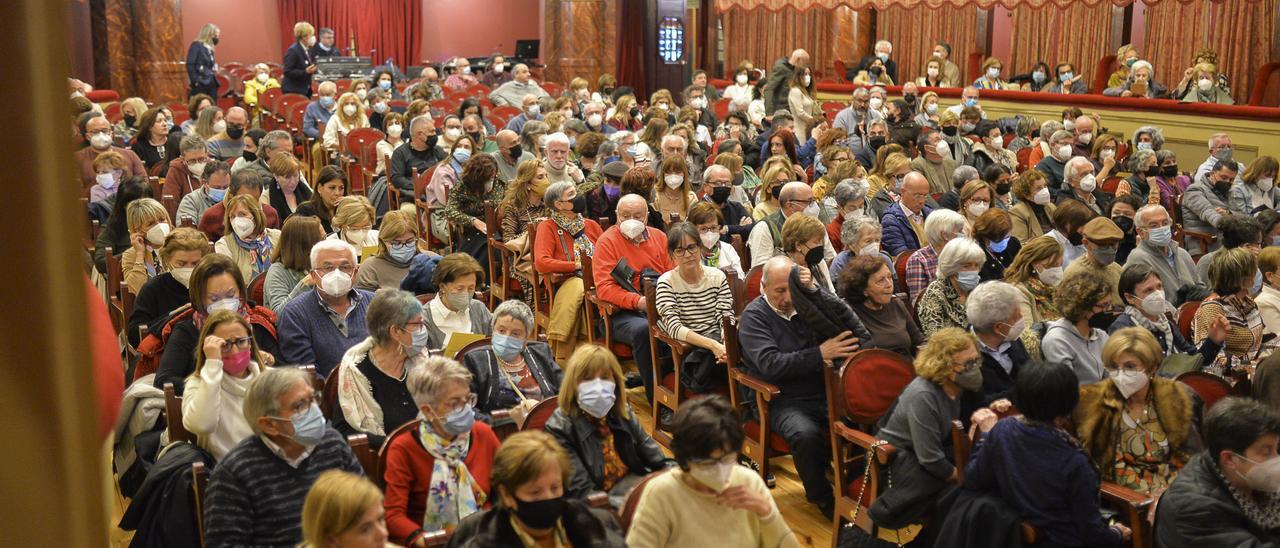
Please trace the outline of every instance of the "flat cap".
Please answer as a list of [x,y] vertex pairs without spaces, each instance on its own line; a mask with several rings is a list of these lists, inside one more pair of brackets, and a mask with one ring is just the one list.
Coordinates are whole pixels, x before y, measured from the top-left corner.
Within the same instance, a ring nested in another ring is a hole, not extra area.
[[1085,238],[1094,243],[1113,242],[1118,242],[1124,238],[1124,233],[1109,217],[1095,217],[1083,227],[1082,232]]
[[605,165],[601,171],[605,176],[616,180],[620,180],[630,168],[627,164],[621,161],[614,161]]

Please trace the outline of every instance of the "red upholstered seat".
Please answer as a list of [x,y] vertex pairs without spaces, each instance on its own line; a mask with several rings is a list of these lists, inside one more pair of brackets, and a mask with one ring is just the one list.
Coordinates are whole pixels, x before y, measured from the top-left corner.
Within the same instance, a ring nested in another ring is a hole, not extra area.
[[[779,454],[785,454],[790,453],[789,443],[776,433],[771,432],[769,444],[772,451]],[[744,429],[748,437],[753,438],[758,438],[760,434],[760,423],[752,418],[744,423]]]
[[1178,375],[1177,380],[1188,386],[1200,397],[1204,404],[1204,410],[1207,411],[1221,399],[1231,395],[1232,389],[1230,384],[1223,378],[1206,372],[1193,371]]
[[879,349],[870,349],[858,352],[850,360],[844,372],[841,376],[842,392],[849,418],[860,424],[873,424],[880,419],[914,377],[914,371],[911,363],[906,357],[890,351]]

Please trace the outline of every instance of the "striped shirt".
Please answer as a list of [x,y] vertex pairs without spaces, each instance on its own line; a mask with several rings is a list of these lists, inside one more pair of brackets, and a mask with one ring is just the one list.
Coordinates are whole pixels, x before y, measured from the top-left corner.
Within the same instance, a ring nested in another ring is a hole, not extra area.
[[733,299],[725,273],[717,268],[702,265],[703,278],[695,285],[684,280],[675,268],[659,277],[656,289],[655,305],[659,316],[658,325],[662,332],[677,340],[686,341],[691,332],[717,340],[722,340],[721,329],[722,316],[733,313]]

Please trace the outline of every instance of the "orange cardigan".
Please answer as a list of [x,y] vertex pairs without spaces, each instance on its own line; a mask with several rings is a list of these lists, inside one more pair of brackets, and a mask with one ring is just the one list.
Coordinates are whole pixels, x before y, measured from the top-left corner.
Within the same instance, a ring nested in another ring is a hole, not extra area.
[[[566,249],[572,249],[573,241],[573,236],[563,231],[554,221],[548,219],[539,223],[533,252],[534,262],[534,268],[541,274],[561,273],[568,274],[574,273],[577,268],[572,258],[567,255]],[[589,240],[594,244],[603,232],[597,221],[585,219],[584,230]]]

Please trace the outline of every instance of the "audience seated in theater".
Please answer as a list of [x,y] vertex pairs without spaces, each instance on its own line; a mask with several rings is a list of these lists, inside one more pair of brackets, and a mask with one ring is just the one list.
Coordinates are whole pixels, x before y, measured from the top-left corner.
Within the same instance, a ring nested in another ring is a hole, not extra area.
[[562,132],[552,132],[543,139],[546,156],[544,166],[546,177],[549,182],[571,182],[580,185],[584,180],[585,176],[580,168],[571,161],[570,152],[571,146],[569,137]]
[[325,376],[339,364],[347,349],[367,338],[366,314],[369,302],[373,296],[371,292],[353,288],[352,281],[357,271],[356,250],[345,242],[325,239],[315,244],[310,251],[310,267],[311,287],[287,303],[280,312],[278,322],[283,362],[291,364],[314,364],[319,374]]
[[113,145],[115,136],[109,120],[99,112],[91,111],[81,115],[78,125],[87,145],[77,151],[74,158],[79,168],[79,174],[83,188],[87,189],[95,183],[95,177],[97,172],[94,168],[94,160],[100,155],[109,151],[119,154],[123,160],[122,175],[133,176],[147,177],[147,171],[141,160],[133,151]]
[[250,321],[262,365],[270,366],[276,363],[304,363],[293,361],[281,362],[278,341],[284,339],[267,328],[271,318],[260,309],[247,301],[244,281],[234,263],[224,255],[213,253],[200,259],[189,278],[191,314],[187,314],[173,324],[171,333],[166,341],[154,384],[155,388],[163,388],[165,384],[172,383],[179,396],[183,394],[184,380],[197,370],[195,360],[197,350],[204,343],[199,334],[201,327],[209,316],[218,311],[225,310],[236,312]]
[[381,448],[387,435],[398,427],[419,417],[419,410],[406,384],[409,371],[422,365],[426,358],[426,331],[424,326],[423,307],[412,294],[398,289],[385,289],[377,291],[369,303],[366,315],[368,338],[347,349],[338,367],[332,374],[337,374],[337,405],[331,410],[333,427],[344,435],[367,434],[371,448]]
[[641,426],[625,398],[623,373],[617,360],[612,353],[600,346],[588,344],[579,346],[566,365],[557,407],[544,428],[569,453],[573,471],[565,488],[567,496],[581,500],[594,491],[608,491],[611,505],[619,509],[627,492],[647,474],[671,466],[658,445]]
[[1116,58],[1117,68],[1109,77],[1107,83],[1108,88],[1119,86],[1129,77],[1133,66],[1141,60],[1136,47],[1131,44],[1124,44],[1116,51]]
[[663,159],[658,168],[656,175],[663,182],[662,186],[657,188],[654,194],[654,205],[662,215],[665,220],[674,218],[687,219],[689,207],[698,200],[693,193],[691,179],[689,175],[689,167],[683,156],[671,156]]
[[461,240],[453,242],[453,249],[471,255],[482,267],[481,272],[487,272],[488,252],[487,235],[500,231],[500,227],[488,227],[484,220],[486,203],[496,203],[501,201],[506,191],[506,185],[496,177],[496,161],[490,155],[478,154],[473,156],[463,164],[459,182],[451,189],[442,215],[453,226],[461,229]]
[[231,163],[233,174],[239,171],[248,165],[257,160],[258,146],[267,133],[263,128],[252,128],[245,132],[243,143],[244,148],[240,156],[234,159]]
[[[510,242],[527,233],[530,224],[536,219],[543,219],[549,216],[551,211],[543,200],[549,185],[546,166],[548,162],[540,161],[529,161],[519,167],[517,177],[510,181],[501,202],[496,205],[501,224],[500,229],[501,239],[505,242]],[[527,296],[532,293],[524,277],[519,278]]]
[[532,95],[535,99],[548,96],[548,93],[533,80],[528,66],[522,62],[512,66],[512,79],[492,89],[488,97],[496,106],[516,106],[522,104],[522,100],[527,96]]
[[920,134],[916,141],[920,156],[911,161],[911,168],[922,175],[928,180],[930,194],[946,193],[952,189],[951,176],[959,164],[950,157],[950,148],[939,132],[931,131]]
[[518,132],[509,129],[497,132],[494,139],[497,150],[489,154],[497,161],[498,171],[498,178],[502,181],[506,182],[516,177],[519,165],[527,161],[536,159],[535,151],[525,150],[520,142],[520,137]]
[[1056,80],[1052,85],[1047,88],[1048,93],[1071,94],[1089,94],[1088,86],[1083,80],[1085,75],[1081,72],[1077,72],[1074,64],[1068,62],[1058,63],[1054,69],[1054,73]]
[[262,370],[257,344],[251,334],[251,324],[234,310],[219,310],[206,318],[199,335],[195,359],[195,370],[185,381],[182,403],[182,422],[185,429],[196,435],[198,445],[209,452],[215,459],[221,459],[242,440],[254,434],[244,416],[243,405],[246,391],[250,383]]
[[1035,170],[1027,170],[1018,175],[1013,181],[1012,192],[1018,202],[1010,210],[1012,221],[1012,235],[1024,243],[1049,232],[1054,229],[1052,221],[1056,207],[1051,200],[1051,192],[1048,187],[1049,181],[1042,172]]
[[978,171],[969,166],[965,166],[967,175],[971,174],[975,177],[968,180],[959,187],[957,206],[955,210],[964,215],[967,226],[971,229],[981,214],[992,208],[992,190],[990,185],[976,176]]
[[206,142],[211,141],[217,136],[223,134],[226,126],[224,111],[219,106],[209,106],[201,109],[189,133],[197,135],[206,140]]
[[278,212],[272,206],[261,201],[263,188],[262,181],[251,170],[231,174],[230,185],[225,190],[222,199],[215,202],[200,216],[197,228],[211,240],[216,241],[224,236],[226,228],[224,224],[227,200],[236,196],[245,195],[252,197],[262,209],[265,224],[269,228],[275,229],[281,226]]
[[1280,204],[1280,188],[1275,185],[1277,174],[1280,170],[1280,165],[1275,157],[1268,155],[1258,157],[1252,162],[1232,187],[1230,191],[1228,203],[1231,211],[1245,215],[1251,215],[1258,211],[1265,209],[1276,209]]
[[316,180],[316,190],[306,202],[300,204],[294,213],[300,215],[317,217],[320,221],[323,229],[326,234],[333,232],[331,221],[336,209],[338,201],[343,197],[348,183],[346,174],[343,170],[335,166],[329,165],[321,169]]
[[828,262],[824,257],[824,243],[826,236],[825,228],[817,218],[802,212],[798,215],[793,215],[783,224],[781,232],[781,252],[795,263],[809,269],[811,275],[819,288],[835,294],[834,283]]
[[326,238],[345,241],[360,250],[370,247],[376,247],[379,242],[379,230],[372,228],[376,213],[372,205],[366,197],[359,195],[349,195],[338,200],[331,222],[334,231]]
[[333,81],[326,81],[320,83],[317,89],[316,99],[309,104],[304,113],[302,132],[307,139],[321,139],[322,137],[320,125],[326,125],[325,130],[327,135],[327,125],[337,109],[337,87]]
[[172,132],[172,113],[167,107],[159,106],[145,110],[140,116],[138,123],[139,130],[130,149],[139,157],[149,174],[159,164],[159,173],[165,173],[168,163],[178,157],[180,153],[182,136],[180,132]]
[[253,64],[254,78],[244,80],[244,87],[243,98],[244,104],[251,108],[250,116],[256,121],[263,111],[263,106],[260,102],[262,97],[268,90],[281,88],[281,83],[270,74],[270,67],[264,63]]
[[1008,411],[1018,376],[1032,359],[1021,339],[1030,323],[1021,315],[1020,304],[1021,296],[1018,288],[1004,281],[983,282],[971,294],[965,303],[970,330],[977,340],[982,359],[982,389],[966,393],[962,401],[962,415],[971,414],[979,408],[990,407],[1001,413]]
[[[425,308],[427,312],[424,316],[428,333],[428,348],[435,350],[445,348],[454,333],[472,333],[490,336],[492,316],[483,301],[474,298],[477,286],[483,282],[483,270],[473,257],[463,253],[453,253],[442,258],[433,271],[433,282],[439,292]],[[383,235],[389,230],[384,218]],[[383,237],[383,245],[392,240]],[[405,224],[411,223],[411,219],[402,219]],[[411,231],[413,225],[408,225]]]
[[269,161],[271,177],[268,182],[266,202],[277,210],[279,218],[283,221],[292,215],[312,197],[312,189],[303,178],[302,171],[304,164],[290,154],[278,154]]
[[723,396],[713,395],[682,404],[673,419],[672,452],[678,464],[648,482],[635,510],[627,536],[627,544],[632,547],[691,546],[799,546],[797,538],[781,515],[767,487],[758,474],[737,462],[745,435],[736,412]]
[[[956,211],[966,215],[966,207],[961,205],[961,192],[965,186],[971,183],[986,183],[981,178],[980,172],[975,168],[969,165],[958,165],[948,176],[948,190],[940,195],[936,202],[939,207]],[[974,187],[974,191],[981,187]]]
[[1050,237],[1041,236],[1030,240],[1024,245],[1012,264],[1005,270],[1005,281],[1017,287],[1021,291],[1019,307],[1022,317],[1026,319],[1029,329],[1025,330],[1020,338],[1032,359],[1038,359],[1041,355],[1041,334],[1045,323],[1061,317],[1052,300],[1054,289],[1063,277],[1063,268],[1061,264],[1062,247]]
[[578,343],[588,335],[582,329],[580,318],[583,291],[581,255],[593,256],[595,243],[603,231],[594,220],[582,217],[586,202],[572,183],[556,183],[548,186],[542,202],[551,208],[550,218],[539,224],[535,245],[532,250],[533,268],[549,282],[554,291],[547,330],[548,341],[558,362],[566,361]]
[[293,143],[289,132],[282,130],[275,130],[267,133],[258,140],[256,157],[250,161],[242,162],[238,160],[232,169],[233,173],[238,173],[245,170],[259,178],[264,188],[268,187],[272,181],[273,174],[270,168],[270,162],[278,156],[285,155],[292,155]]
[[[728,242],[724,241],[726,234],[721,210],[710,202],[702,201],[694,204],[689,213],[688,222],[695,227],[701,249],[700,259],[703,265],[721,270],[724,274],[733,273],[740,280],[745,280],[746,276],[737,250]],[[721,173],[727,174],[727,170]]]
[[[820,199],[824,214],[829,214],[830,219],[826,224],[827,235],[837,253],[847,249],[841,237],[844,222],[863,217],[879,221],[869,213],[868,193],[869,189],[865,172],[858,163],[845,157],[839,166],[828,171],[830,184],[821,189],[825,191],[825,197]],[[840,155],[847,155],[846,151],[838,149]],[[818,189],[820,184],[815,184],[813,188]]]
[[898,201],[906,175],[911,171],[910,161],[900,145],[891,144],[880,147],[876,152],[875,162],[867,177],[867,182],[869,186],[869,214],[879,220],[883,218],[885,212]]
[[153,198],[151,188],[145,178],[129,176],[122,180],[119,192],[101,204],[110,208],[111,212],[97,238],[93,255],[94,263],[99,272],[106,273],[106,250],[110,247],[113,254],[118,258],[132,246],[132,235],[128,227],[127,218],[128,207],[132,202],[144,198]]
[[1070,278],[1078,274],[1087,273],[1103,280],[1108,287],[1111,295],[1111,308],[1117,308],[1123,305],[1118,286],[1122,268],[1117,262],[1118,245],[1123,238],[1123,233],[1108,217],[1096,217],[1085,224],[1082,231],[1086,253],[1073,260],[1064,271],[1064,278]]
[[166,264],[161,264],[159,250],[164,245],[171,228],[170,220],[167,212],[160,203],[150,198],[141,198],[130,203],[126,209],[127,224],[130,235],[130,247],[121,254],[120,260],[123,278],[130,292],[137,294],[146,281],[170,267]]
[[1184,92],[1179,98],[1183,103],[1210,103],[1228,105],[1235,104],[1230,89],[1224,89],[1220,83],[1218,73],[1218,66],[1209,62],[1200,62],[1190,69],[1190,75],[1183,78],[1188,82],[1179,88]]
[[830,272],[833,280],[837,280],[836,285],[839,290],[838,279],[847,266],[858,256],[865,256],[878,258],[889,267],[891,280],[896,281],[897,276],[893,266],[893,259],[880,250],[881,236],[881,228],[878,221],[868,216],[854,216],[842,224],[840,237],[844,242],[844,249],[831,261]]
[[1221,323],[1219,319],[1225,317],[1230,326],[1223,347],[1223,351],[1214,362],[1205,364],[1206,370],[1215,374],[1226,376],[1251,369],[1251,365],[1257,361],[1264,331],[1260,310],[1252,297],[1252,287],[1259,272],[1254,252],[1244,247],[1217,251],[1209,266],[1207,280],[1211,292],[1203,301],[1194,316],[1192,341],[1198,344],[1210,335],[1212,326]]
[[1130,66],[1130,74],[1115,85],[1111,85],[1115,78],[1113,73],[1112,80],[1108,82],[1109,86],[1103,91],[1103,95],[1114,97],[1165,98],[1168,93],[1168,89],[1154,78],[1154,70],[1150,62],[1143,60],[1138,60]]
[[1083,241],[1083,227],[1096,216],[1094,212],[1080,200],[1067,199],[1060,202],[1052,214],[1053,229],[1046,234],[1055,239],[1063,249],[1062,266],[1065,268],[1079,257],[1085,255],[1086,251]]
[[949,209],[940,209],[925,220],[924,227],[925,241],[927,245],[911,253],[906,264],[906,277],[905,282],[911,303],[915,303],[931,282],[938,277],[937,267],[939,255],[947,243],[958,237],[964,237],[967,231],[965,218],[961,214]]
[[[417,197],[427,202],[428,206],[442,207],[447,203],[449,194],[462,176],[462,167],[471,157],[476,148],[476,141],[469,136],[460,136],[447,148],[441,149],[440,161],[436,164],[429,183],[424,187],[424,195]],[[434,215],[431,219],[433,235],[442,241],[449,242],[450,238],[447,221],[442,215]],[[419,175],[423,175],[424,171],[420,168]]]
[[[820,380],[822,367],[827,367],[834,360],[843,360],[858,350],[860,343],[849,331],[825,341],[818,341],[810,328],[797,318],[791,299],[789,279],[797,265],[786,255],[770,258],[763,266],[761,295],[746,306],[740,321],[742,348],[746,371],[779,387],[781,393],[772,400],[770,408],[771,428],[789,444],[808,501],[817,505],[824,515],[831,515],[834,503],[831,484],[824,475],[830,459],[826,433],[827,407]],[[813,281],[806,269],[800,268],[800,282],[812,287]]]
[[254,435],[244,438],[215,467],[210,478],[204,506],[204,542],[211,546],[254,545],[295,545],[302,541],[302,511],[306,493],[321,474],[332,469],[358,474],[363,470],[341,434],[326,425],[309,374],[294,367],[265,368],[249,384],[243,398],[243,415]]
[[952,422],[960,419],[960,400],[964,391],[981,391],[983,384],[982,360],[975,337],[961,328],[951,327],[939,331],[930,338],[915,361],[916,376],[898,398],[889,414],[881,422],[882,426],[875,436],[895,446],[897,453],[889,466],[891,477],[911,479],[896,481],[880,494],[868,509],[868,516],[877,526],[893,528],[919,522],[927,515],[933,513],[935,502],[946,495],[958,477],[957,466],[947,446],[951,438]]
[[1000,90],[1015,89],[1013,85],[1002,78],[1002,74],[1004,66],[1003,62],[994,57],[988,57],[983,63],[981,71],[982,76],[978,78],[971,84],[973,88],[991,90]]
[[260,203],[251,196],[241,195],[226,199],[226,212],[223,225],[232,229],[215,243],[215,252],[230,257],[240,269],[243,277],[247,280],[251,280],[261,274],[265,274],[270,265],[274,248],[278,246],[280,234],[279,230],[266,227]]
[[921,329],[927,338],[948,327],[966,327],[968,322],[965,306],[968,295],[980,282],[980,269],[986,257],[980,245],[967,237],[956,237],[947,243],[938,255],[937,276],[920,295],[915,303]]
[[1264,334],[1280,335],[1280,246],[1270,245],[1260,252],[1257,257],[1259,271],[1263,278],[1263,283],[1259,294],[1254,298],[1263,322]]
[[[1114,135],[1103,133],[1090,137],[1091,143],[1087,154],[1092,164],[1097,181],[1104,182],[1114,176],[1118,176],[1120,169],[1117,168],[1121,159],[1117,155],[1119,147],[1122,141]],[[1092,123],[1093,118],[1085,117]],[[1077,124],[1077,130],[1081,124]],[[1077,137],[1083,137],[1084,133]]]
[[921,129],[927,128],[936,131],[940,131],[941,127],[939,124],[939,97],[937,93],[933,91],[927,91],[920,98],[916,116],[912,119]]
[[495,546],[540,546],[546,543],[562,546],[596,546],[610,548],[620,548],[626,545],[616,519],[607,511],[590,507],[585,500],[565,496],[573,479],[573,466],[567,453],[549,434],[538,431],[516,433],[505,440],[493,458],[491,480],[495,497],[491,508],[473,514],[462,521],[452,535],[450,545],[468,548]]
[[[460,138],[464,136],[461,120],[456,114],[445,114],[438,135],[440,136],[436,146],[443,152],[451,150],[454,143]],[[474,139],[473,141],[473,147],[478,144]]]
[[1081,387],[1080,400],[1072,417],[1076,433],[1083,447],[1097,465],[1102,479],[1147,494],[1157,495],[1165,490],[1192,455],[1200,450],[1200,437],[1195,425],[1200,413],[1201,402],[1188,387],[1176,381],[1156,375],[1165,355],[1155,337],[1144,327],[1130,327],[1114,332],[1103,348],[1102,359],[1107,375],[1098,383]]
[[228,200],[228,190],[231,185],[231,177],[229,165],[225,162],[213,161],[203,165],[199,179],[201,186],[194,187],[181,200],[177,209],[177,222],[181,225],[188,221],[195,222],[201,219],[205,212],[214,206]]
[[979,122],[974,133],[980,138],[979,142],[974,144],[971,161],[973,166],[980,172],[984,172],[989,165],[1000,165],[1010,170],[1017,170],[1017,155],[1004,147],[1004,138],[1000,127],[993,122],[984,120]]
[[1244,164],[1234,160],[1232,140],[1228,133],[1215,133],[1208,138],[1208,151],[1209,155],[1197,169],[1192,177],[1194,182],[1207,179],[1210,173],[1219,162],[1235,166],[1234,172],[1234,183],[1241,183],[1246,169]]
[[1076,156],[1068,160],[1063,169],[1063,186],[1056,201],[1060,208],[1066,200],[1077,201],[1085,205],[1095,216],[1103,214],[1108,210],[1111,196],[1098,188],[1097,179],[1093,172],[1094,168],[1088,157]]
[[981,179],[993,187],[994,198],[990,207],[1007,211],[1013,207],[1012,182],[1016,170],[1009,169],[1001,164],[994,164],[982,170]]
[[1080,385],[1094,384],[1104,377],[1102,350],[1108,338],[1107,331],[1089,326],[1094,315],[1111,310],[1111,290],[1101,276],[1090,272],[1082,272],[1065,279],[1055,287],[1053,302],[1062,317],[1047,324],[1041,347],[1045,362],[1068,365],[1075,373]]
[[[1021,242],[1012,237],[1010,217],[1007,211],[991,207],[974,220],[972,232],[974,240],[982,246],[985,257],[979,277],[984,281],[999,280],[1004,279],[1006,270],[1014,261],[1022,248]],[[980,184],[990,188],[985,182]]]
[[1089,157],[1092,161],[1097,155],[1094,150],[1097,143],[1094,138],[1099,137],[1097,129],[1100,123],[1100,118],[1096,113],[1087,115],[1081,114],[1076,116],[1068,131],[1073,132],[1072,149],[1072,156],[1080,156]]
[[187,105],[188,120],[183,122],[179,128],[183,135],[190,135],[195,133],[195,129],[201,112],[210,107],[215,106],[212,97],[204,93],[197,93],[189,97]]
[[[541,106],[539,96],[532,94],[526,94],[521,97],[519,102],[508,105],[514,107],[519,105],[522,112],[518,115],[509,119],[504,129],[513,131],[518,134],[522,134],[526,125],[531,122],[544,120],[543,107]],[[536,154],[538,152],[530,147],[526,147],[526,151]],[[546,115],[554,114],[554,112],[547,112]],[[548,99],[549,102],[553,100]]]
[[126,334],[131,345],[136,347],[141,339],[139,328],[146,327],[149,333],[160,333],[164,322],[173,311],[191,302],[188,288],[194,268],[209,249],[208,241],[203,235],[191,228],[178,228],[171,231],[158,251],[159,261],[165,269],[151,276],[137,289],[133,310],[128,320]]
[[752,218],[756,222],[752,229],[752,233],[758,230],[764,230],[768,232],[767,228],[760,227],[768,224],[759,222],[781,211],[780,200],[779,196],[783,187],[792,181],[793,175],[789,166],[780,157],[779,161],[763,167],[760,172],[761,183],[756,198],[756,203],[752,211]]
[[263,285],[263,305],[279,314],[285,305],[295,297],[313,287],[313,283],[308,273],[310,269],[310,253],[314,245],[325,238],[318,219],[314,217],[296,215],[286,221],[276,244],[271,251],[271,263],[267,270]]
[[1163,207],[1156,205],[1148,205],[1141,208],[1135,213],[1134,220],[1138,237],[1138,244],[1130,254],[1126,266],[1134,264],[1144,264],[1150,266],[1160,278],[1167,301],[1174,306],[1180,306],[1185,300],[1201,300],[1210,291],[1199,277],[1195,265],[1187,251],[1173,241],[1171,216]]
[[[704,248],[696,225],[691,222],[683,222],[672,225],[667,234],[667,248],[674,268],[662,274],[656,281],[656,305],[659,329],[674,340],[689,344],[693,349],[684,358],[683,378],[678,380],[694,393],[704,393],[723,384],[724,378],[715,362],[727,363],[727,354],[723,344],[722,321],[725,316],[734,314],[733,297],[725,273],[718,268],[702,264]],[[712,242],[719,246],[718,238]]]
[[1157,544],[1164,546],[1193,546],[1199,544],[1265,545],[1280,542],[1270,517],[1277,511],[1274,482],[1264,466],[1275,458],[1280,431],[1280,420],[1273,409],[1261,403],[1247,399],[1231,397],[1221,400],[1206,413],[1203,429],[1205,451],[1194,456],[1165,492],[1157,509],[1155,533]]
[[471,390],[477,395],[476,409],[485,415],[499,410],[510,410],[510,418],[518,425],[523,423],[525,416],[539,401],[559,395],[562,372],[548,345],[532,338],[535,328],[533,312],[523,301],[513,299],[501,303],[494,310],[491,327],[492,341],[490,345],[475,349],[460,357],[472,376]]
[[1056,362],[1027,362],[1015,385],[1014,401],[1021,415],[997,421],[995,414],[988,410],[980,410],[972,417],[981,432],[965,469],[965,490],[997,495],[1016,510],[1022,520],[1036,529],[1038,541],[1058,546],[1118,547],[1131,536],[1130,528],[1118,523],[1108,525],[1099,508],[1100,474],[1076,439],[1059,425],[1070,418],[1080,398],[1076,377],[1069,367]]
[[112,127],[114,134],[127,144],[132,144],[136,135],[140,132],[139,118],[147,108],[146,101],[139,97],[130,97],[120,102],[121,107],[120,110],[121,120],[115,123]]
[[248,113],[242,108],[238,106],[233,106],[227,110],[225,117],[221,124],[221,130],[208,139],[207,144],[209,156],[215,160],[229,163],[242,156],[244,149],[244,135],[249,125]]
[[1060,130],[1051,134],[1048,140],[1048,146],[1049,152],[1035,165],[1035,169],[1046,177],[1051,194],[1055,196],[1064,191],[1065,182],[1064,172],[1067,161],[1071,159],[1073,154],[1072,144],[1075,138],[1074,134],[1067,130]]
[[388,537],[382,491],[371,481],[362,475],[334,470],[322,474],[313,484],[304,501],[301,517],[305,546],[309,548],[324,546],[339,548],[356,548],[368,546],[386,546]]
[[896,205],[885,208],[881,221],[884,233],[883,248],[889,254],[895,257],[902,252],[922,248],[921,243],[926,242],[924,225],[926,218],[935,210],[925,202],[930,198],[928,181],[922,174],[913,171],[903,177],[902,190]]
[[[388,161],[395,151],[406,142],[403,137],[407,124],[403,114],[396,112],[388,112],[381,117],[381,123],[375,125],[371,117],[371,126],[382,130],[384,138],[376,143],[375,148],[378,156],[375,169],[375,173],[380,176],[385,176],[388,172]],[[382,103],[375,103],[375,110],[377,105]],[[375,112],[374,117],[379,115]]]
[[903,355],[910,359],[914,356],[918,347],[924,344],[925,338],[917,324],[909,302],[894,293],[893,269],[876,255],[858,255],[850,260],[839,276],[838,285],[842,296],[873,336],[867,345],[889,350]]
[[[1219,230],[1221,234],[1220,243],[1222,247],[1199,258],[1196,264],[1197,272],[1200,280],[1208,281],[1208,269],[1216,255],[1228,249],[1243,248],[1248,250],[1256,256],[1262,249],[1262,232],[1258,222],[1247,214],[1232,213],[1224,217],[1219,224]],[[1252,282],[1250,295],[1255,294],[1261,289],[1262,277],[1258,276]]]

